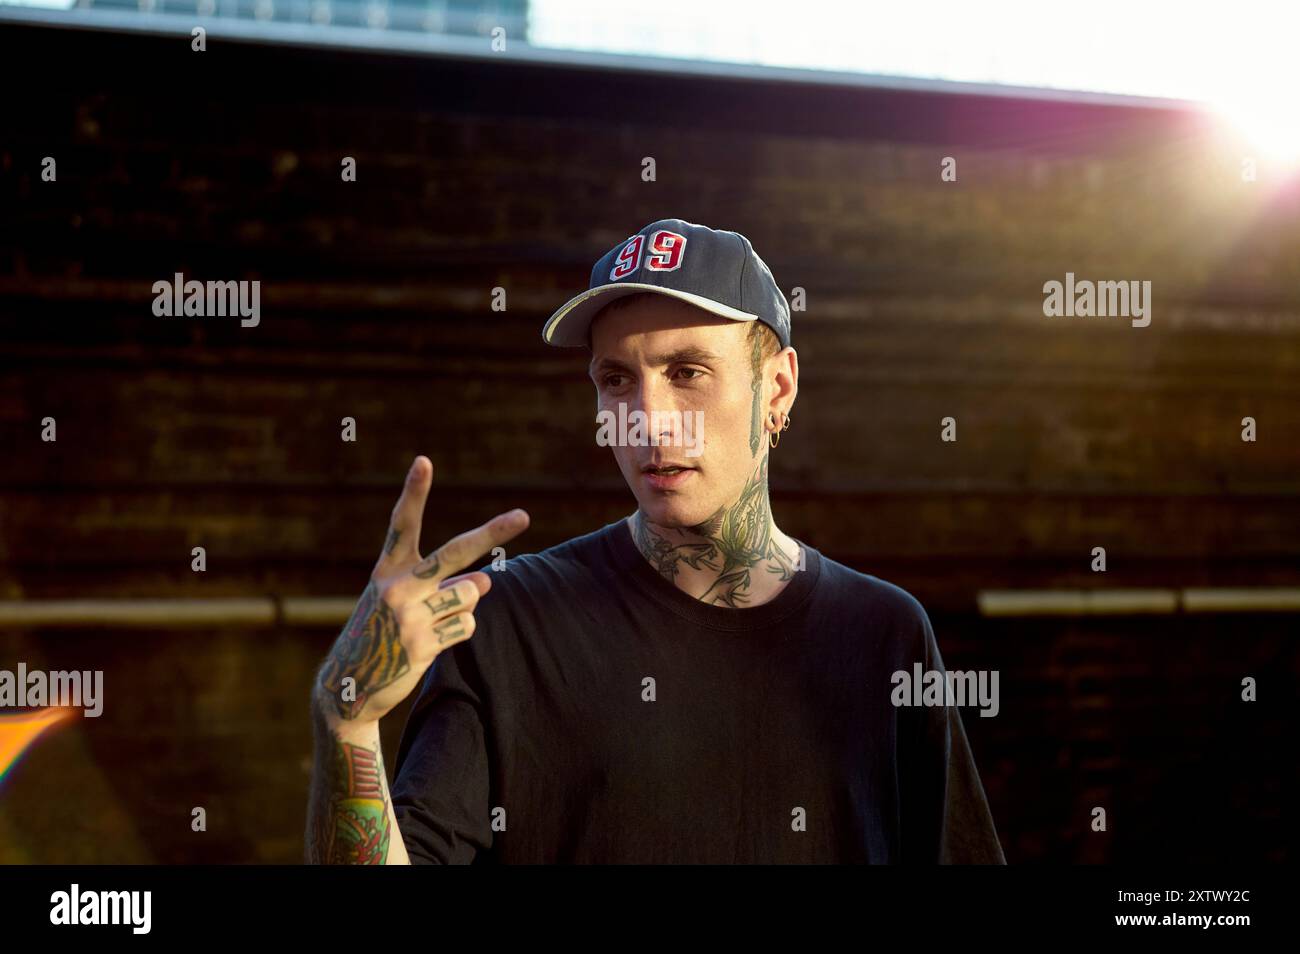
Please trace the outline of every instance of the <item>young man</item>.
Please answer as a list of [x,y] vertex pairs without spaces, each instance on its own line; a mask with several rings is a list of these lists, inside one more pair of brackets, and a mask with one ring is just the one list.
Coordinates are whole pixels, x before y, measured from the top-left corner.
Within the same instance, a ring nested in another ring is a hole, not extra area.
[[[452,576],[528,525],[522,510],[503,515],[419,559],[419,522],[432,475],[423,456],[413,464],[372,581],[323,668],[316,687],[317,757],[308,835],[308,859],[330,862],[871,863],[1005,862],[957,708],[892,705],[895,672],[943,671],[926,612],[906,591],[829,559],[778,529],[768,504],[767,467],[797,394],[798,368],[786,299],[744,235],[665,218],[619,243],[596,263],[588,290],[563,305],[543,327],[548,344],[589,349],[599,420],[626,422],[643,412],[650,426],[607,441],[638,505],[633,515],[539,553],[518,555],[491,571]],[[400,741],[391,799],[386,786],[376,722],[424,679]]]

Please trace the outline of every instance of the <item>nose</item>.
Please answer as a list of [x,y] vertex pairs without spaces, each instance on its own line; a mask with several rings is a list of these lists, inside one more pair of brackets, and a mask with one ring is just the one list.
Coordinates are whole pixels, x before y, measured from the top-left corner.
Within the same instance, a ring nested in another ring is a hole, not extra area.
[[[672,388],[671,383],[657,373],[642,374],[636,397],[639,409],[646,415],[646,438],[651,444],[672,445],[680,443],[678,429],[681,425],[681,409],[679,405],[679,394]],[[629,413],[634,409],[629,406]]]

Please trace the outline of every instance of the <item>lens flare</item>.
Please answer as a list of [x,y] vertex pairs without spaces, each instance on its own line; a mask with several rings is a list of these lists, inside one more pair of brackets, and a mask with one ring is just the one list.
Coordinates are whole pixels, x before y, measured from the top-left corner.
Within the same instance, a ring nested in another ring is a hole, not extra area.
[[0,716],[0,782],[4,779],[22,755],[46,730],[70,717],[74,710],[63,707],[51,707],[43,709]]
[[1296,110],[1294,102],[1287,103],[1265,91],[1257,91],[1251,96],[1223,96],[1215,99],[1213,106],[1220,118],[1237,132],[1245,142],[1257,149],[1262,158],[1288,164],[1300,164],[1300,111]]

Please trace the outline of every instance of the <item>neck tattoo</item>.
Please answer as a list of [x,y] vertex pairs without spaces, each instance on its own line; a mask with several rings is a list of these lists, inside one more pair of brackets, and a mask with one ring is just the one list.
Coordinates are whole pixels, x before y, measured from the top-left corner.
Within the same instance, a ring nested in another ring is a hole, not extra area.
[[717,574],[708,589],[697,598],[704,602],[739,608],[754,595],[754,578],[751,573],[761,566],[782,584],[793,578],[796,560],[778,545],[772,534],[774,527],[767,490],[768,456],[764,457],[735,502],[721,508],[704,522],[685,529],[658,527],[647,522],[639,508],[632,518],[633,539],[638,549],[656,571],[673,583],[682,567]]

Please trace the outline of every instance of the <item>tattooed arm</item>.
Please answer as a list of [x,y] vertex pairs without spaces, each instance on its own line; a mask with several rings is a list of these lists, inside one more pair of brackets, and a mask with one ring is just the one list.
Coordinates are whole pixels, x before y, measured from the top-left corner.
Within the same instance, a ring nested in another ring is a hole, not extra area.
[[424,560],[417,553],[421,519],[431,477],[423,456],[416,458],[394,511],[385,545],[366,589],[320,670],[312,692],[314,766],[309,797],[305,855],[309,863],[350,864],[409,864],[386,781],[378,720],[410,694],[440,651],[473,636],[473,609],[492,584],[484,572],[450,576],[522,531],[529,524],[526,512],[516,510],[499,516],[478,528],[453,538]]
[[[383,599],[374,580],[367,587],[317,677],[313,707],[315,772],[310,797],[307,860],[313,863],[346,864],[410,864],[398,830],[385,773],[377,718],[364,718],[367,702],[412,671],[402,641],[396,613]],[[439,650],[466,638],[464,586],[457,584],[422,600]],[[416,579],[430,579],[440,568],[437,554],[412,571]]]
[[315,766],[308,810],[310,832],[307,839],[307,862],[317,864],[410,864],[401,836],[393,837],[398,828],[385,775],[377,721],[368,721],[356,726],[331,729],[319,709],[314,706]]

